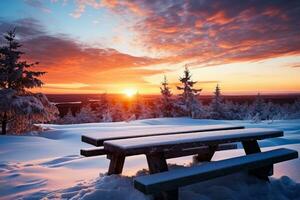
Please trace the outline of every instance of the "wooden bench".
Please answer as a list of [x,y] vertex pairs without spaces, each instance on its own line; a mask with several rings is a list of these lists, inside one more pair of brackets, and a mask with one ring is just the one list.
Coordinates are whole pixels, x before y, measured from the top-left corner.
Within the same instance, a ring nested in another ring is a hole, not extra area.
[[156,194],[161,193],[164,195],[160,195],[161,199],[177,199],[178,191],[176,190],[180,187],[207,180],[244,170],[250,170],[257,169],[270,166],[276,163],[288,160],[298,158],[298,152],[293,150],[285,149],[282,148],[265,152],[252,154],[209,163],[192,167],[180,169],[175,169],[170,171],[144,176],[136,177],[134,180],[134,187],[145,194]]

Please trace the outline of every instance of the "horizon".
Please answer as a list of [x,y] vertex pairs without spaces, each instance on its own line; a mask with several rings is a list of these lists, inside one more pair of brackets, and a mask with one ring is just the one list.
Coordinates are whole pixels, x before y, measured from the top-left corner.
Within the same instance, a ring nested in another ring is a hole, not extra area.
[[300,3],[296,1],[262,1],[240,2],[228,1],[224,2],[198,1],[109,1],[105,0],[99,1],[24,0],[0,1],[1,12],[0,17],[0,33],[16,28],[17,38],[23,46],[22,50],[26,53],[23,58],[31,62],[40,62],[34,69],[48,72],[41,78],[45,85],[30,91],[51,94],[70,94],[113,93],[129,95],[137,92],[144,95],[153,95],[161,93],[159,88],[164,76],[167,76],[173,94],[177,94],[176,87],[179,83],[179,79],[183,74],[184,67],[188,66],[192,74],[192,80],[197,81],[196,88],[203,88],[202,95],[211,95],[218,83],[223,95],[288,94],[300,94],[300,28]]
[[[300,92],[290,93],[262,93],[259,92],[255,93],[226,93],[222,93],[222,96],[257,96],[258,94],[261,96],[285,96],[296,95],[296,96],[300,95]],[[138,94],[134,94],[133,96],[128,97],[126,94],[122,93],[109,93],[106,92],[102,93],[43,93],[46,95],[101,95],[105,94],[110,95],[118,95],[130,98],[135,96]],[[161,94],[157,93],[152,93],[154,94],[149,93],[143,94],[145,93],[138,93],[139,95],[146,96],[161,96]],[[209,94],[203,93],[205,94],[200,94],[200,98],[202,96],[214,96],[214,94]],[[178,95],[181,93],[171,93],[174,95]]]

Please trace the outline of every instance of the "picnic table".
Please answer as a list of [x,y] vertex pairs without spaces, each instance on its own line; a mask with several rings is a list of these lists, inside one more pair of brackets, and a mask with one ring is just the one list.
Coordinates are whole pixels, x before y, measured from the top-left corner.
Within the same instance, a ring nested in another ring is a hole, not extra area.
[[[209,131],[232,130],[239,129],[243,129],[243,126],[220,124],[222,125],[180,126],[176,125],[176,126],[159,127],[143,128],[144,129],[139,128],[131,130],[121,131],[115,131],[105,132],[100,134],[96,133],[82,135],[81,140],[86,143],[87,143],[99,148],[81,149],[81,155],[88,157],[93,156],[107,155],[107,158],[110,159],[110,164],[108,174],[118,174],[122,173],[125,157],[129,156],[138,155],[139,153],[136,152],[128,153],[117,152],[108,150],[111,147],[108,145],[104,145],[106,141],[117,141],[122,140],[127,141],[127,139],[139,138],[143,141],[147,141],[155,136],[164,136],[173,135],[184,134],[188,135],[192,133],[200,133]],[[198,154],[202,157],[206,156],[206,160],[213,156],[211,150],[215,151],[220,150],[236,148],[236,144],[229,144],[225,145],[221,145],[216,148],[214,147],[202,146],[198,148],[186,148],[179,151],[173,151],[165,150],[165,158],[172,158],[189,155]],[[141,154],[148,154],[148,152],[142,152]]]
[[[264,152],[262,153],[257,141],[269,138],[279,137],[283,136],[283,131],[274,129],[258,128],[249,128],[245,129],[241,126],[225,125],[209,125],[205,126],[177,126],[161,129],[149,129],[145,131],[128,131],[122,134],[117,132],[110,134],[86,135],[82,136],[82,141],[101,148],[88,150],[82,150],[81,154],[87,156],[106,155],[110,162],[108,174],[121,174],[126,156],[131,156],[144,154],[146,157],[150,174],[153,174],[145,177],[137,177],[135,180],[135,187],[146,194],[150,194],[160,192],[156,199],[178,199],[178,187],[204,180],[235,172],[244,169],[248,169],[249,173],[263,180],[268,180],[268,176],[272,175],[274,163],[298,157],[298,153],[292,150],[280,149],[273,152]],[[210,167],[196,169],[190,169],[190,172],[182,172],[176,175],[175,172],[169,171],[166,159],[189,155],[197,155],[198,162],[205,161],[210,161],[212,157],[217,150],[223,150],[237,147],[233,143],[241,142],[247,156],[220,161],[212,162]]]

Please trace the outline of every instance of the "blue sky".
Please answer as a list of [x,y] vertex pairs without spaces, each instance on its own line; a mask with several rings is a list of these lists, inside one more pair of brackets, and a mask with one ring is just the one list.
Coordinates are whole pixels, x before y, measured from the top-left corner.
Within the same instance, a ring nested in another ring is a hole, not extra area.
[[188,65],[193,74],[193,78],[198,81],[197,87],[202,87],[204,93],[211,94],[218,83],[225,93],[281,93],[300,92],[300,56],[300,5],[299,1],[285,1],[281,0],[267,1],[204,1],[184,0],[149,1],[143,0],[137,1],[103,0],[2,0],[0,4],[0,29],[1,33],[16,26],[18,36],[26,53],[24,58],[41,63],[38,69],[49,72],[42,78],[46,84],[41,90],[48,93],[100,93],[106,90],[116,94],[129,89],[137,90],[141,93],[159,93],[159,84],[165,74],[174,90],[184,66]]

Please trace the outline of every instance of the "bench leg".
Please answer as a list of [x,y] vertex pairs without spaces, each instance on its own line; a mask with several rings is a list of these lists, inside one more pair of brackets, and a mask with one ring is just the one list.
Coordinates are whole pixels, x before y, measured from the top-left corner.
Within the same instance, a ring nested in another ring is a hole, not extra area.
[[212,146],[209,146],[209,150],[200,154],[197,155],[193,157],[193,161],[196,163],[200,162],[204,162],[207,161],[207,162],[211,161],[212,158],[216,151],[218,146],[216,145]]
[[[269,180],[268,176],[272,175],[273,171],[273,165],[269,166],[268,166],[249,171],[249,174],[253,175],[262,180],[269,181]],[[242,142],[243,147],[247,156],[249,154],[257,153],[261,152],[260,148],[256,140],[252,141],[246,141]]]
[[114,154],[109,156],[110,158],[110,163],[108,173],[108,175],[117,174],[121,174],[122,172],[125,160],[125,156],[117,154]]
[[[146,156],[148,164],[150,174],[158,173],[166,171],[168,171],[168,166],[163,152],[159,153],[155,153],[147,154]],[[178,191],[177,189],[175,190],[163,192],[159,194],[154,195],[154,199],[157,200],[178,200]]]
[[166,160],[163,153],[153,153],[151,154],[147,154],[146,156],[149,169],[150,174],[158,173],[161,172],[168,171],[168,168]]

